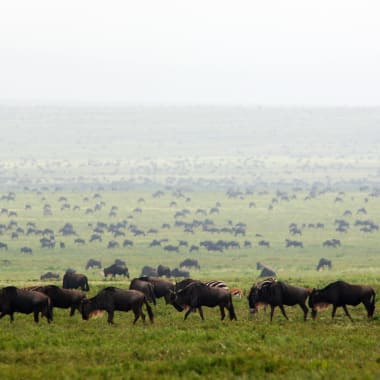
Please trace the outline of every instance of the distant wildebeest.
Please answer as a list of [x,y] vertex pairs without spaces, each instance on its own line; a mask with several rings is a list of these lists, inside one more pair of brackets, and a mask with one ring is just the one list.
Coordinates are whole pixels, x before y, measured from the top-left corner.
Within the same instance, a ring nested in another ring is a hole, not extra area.
[[50,271],[43,274],[40,276],[40,280],[60,280],[60,275],[58,273],[54,273]]
[[232,301],[232,297],[230,292],[220,288],[211,288],[200,282],[193,282],[179,290],[176,289],[174,301],[177,305],[184,307],[182,308],[189,307],[185,314],[184,319],[186,320],[188,316],[194,309],[198,309],[200,315],[203,321],[204,319],[202,306],[212,307],[219,306],[222,320],[225,318],[225,307],[228,311],[230,320],[237,319]]
[[129,278],[129,274],[128,269],[126,266],[122,266],[117,264],[112,264],[112,265],[106,268],[104,268],[104,276],[106,277],[110,275],[112,275],[112,277],[115,277],[117,275],[123,275],[125,278],[125,276]]
[[160,298],[164,296],[166,304],[169,304],[171,300],[171,294],[173,294],[174,290],[174,284],[168,280],[164,279],[157,278],[151,277],[140,277],[139,279],[143,281],[148,281],[149,283],[153,285],[154,294],[156,298]]
[[323,247],[331,247],[335,248],[341,245],[341,243],[339,239],[334,239],[336,238],[328,240],[327,240],[322,243]]
[[14,313],[19,312],[25,314],[34,313],[34,320],[37,324],[39,321],[39,313],[46,318],[49,324],[53,319],[52,306],[49,297],[42,293],[34,291],[19,289],[13,286],[9,286],[4,288],[0,289],[0,319],[6,315],[10,315],[10,321],[14,322]]
[[102,265],[101,266],[101,261],[94,259],[89,259],[86,265],[85,269],[88,270],[90,268],[96,268],[101,269]]
[[109,241],[107,247],[108,249],[119,248],[119,246],[120,246],[118,242],[114,240],[110,240],[112,241]]
[[89,241],[91,242],[96,241],[102,241],[102,238],[100,234],[94,233],[96,234],[92,234]]
[[6,243],[0,242],[0,249],[3,250],[1,249],[8,250],[8,245]]
[[133,247],[133,241],[126,239],[125,241],[124,239],[123,246],[124,247]]
[[332,267],[332,263],[331,260],[325,258],[321,258],[318,263],[317,267],[316,268],[317,271],[326,267],[329,269],[333,268]]
[[113,287],[107,287],[99,292],[96,296],[82,301],[80,308],[82,314],[82,318],[86,320],[90,319],[93,313],[97,310],[105,310],[108,314],[108,323],[113,324],[114,312],[117,311],[123,311],[127,312],[131,310],[133,311],[135,316],[133,324],[141,317],[145,323],[145,315],[142,310],[142,306],[145,305],[151,322],[153,324],[154,318],[152,310],[143,292],[135,290],[125,290]]
[[157,269],[150,266],[144,266],[141,273],[140,277],[158,277]]
[[64,249],[65,247],[65,243],[64,242],[60,242],[59,244],[61,249]]
[[159,277],[165,276],[166,277],[170,277],[171,275],[171,271],[169,267],[160,264],[157,268],[157,272]]
[[200,269],[200,266],[198,260],[194,259],[186,258],[188,259],[183,260],[179,265],[180,268],[186,267],[187,268],[193,268]]
[[154,292],[154,286],[149,282],[136,278],[131,281],[129,289],[132,290],[136,290],[140,291],[145,294],[147,300],[155,305],[156,305],[156,298]]
[[308,308],[306,306],[306,300],[310,292],[309,289],[290,285],[284,283],[273,279],[270,279],[257,284],[252,287],[248,296],[248,300],[251,314],[257,312],[259,304],[270,305],[271,309],[270,318],[272,322],[275,307],[278,306],[286,319],[288,318],[285,312],[284,305],[291,306],[299,304],[304,313],[304,320],[306,320],[308,312]]
[[81,238],[76,238],[74,241],[75,244],[81,244],[81,245],[85,244],[85,240]]
[[66,289],[75,289],[80,288],[85,291],[89,291],[89,286],[87,277],[83,274],[78,274],[71,271],[66,271],[66,272],[63,278],[63,288]]
[[259,246],[264,246],[269,248],[270,247],[270,243],[268,241],[264,240],[260,240],[258,243]]
[[179,252],[179,248],[178,246],[170,245],[166,245],[165,247],[164,245],[164,250],[168,251],[169,252]]
[[21,248],[20,251],[21,253],[28,254],[32,254],[33,252],[32,248],[25,246]]
[[259,277],[276,277],[277,275],[275,271],[264,265],[260,262],[257,262],[256,264],[256,268],[259,270],[261,270]]
[[182,277],[186,278],[190,277],[190,273],[187,271],[181,270],[177,268],[174,268],[171,272],[171,276],[174,277]]
[[50,299],[52,307],[63,308],[70,308],[70,316],[74,315],[76,309],[80,310],[79,309],[82,300],[86,298],[86,294],[78,290],[68,289],[62,289],[54,285],[49,285],[45,286],[37,286],[30,289],[36,291],[46,294]]
[[286,239],[286,245],[287,249],[289,247],[298,247],[303,248],[303,243],[300,241]]
[[334,319],[337,307],[342,307],[349,318],[352,322],[352,318],[347,309],[346,305],[351,305],[356,306],[361,303],[366,307],[368,319],[373,316],[375,308],[375,299],[376,295],[374,290],[371,287],[363,285],[353,285],[340,280],[335,282],[331,283],[322,289],[313,289],[309,298],[309,306],[312,310],[312,316],[314,320],[316,318],[318,309],[323,308],[330,304],[333,304],[332,317]]

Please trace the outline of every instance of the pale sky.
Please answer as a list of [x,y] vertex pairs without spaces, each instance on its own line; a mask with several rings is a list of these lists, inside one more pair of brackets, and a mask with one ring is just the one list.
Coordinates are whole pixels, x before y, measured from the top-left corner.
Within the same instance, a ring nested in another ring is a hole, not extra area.
[[361,0],[278,0],[243,1],[203,0],[102,1],[90,0],[8,0],[0,4],[0,104],[18,103],[55,104],[59,103],[140,104],[282,105],[307,105],[380,106],[380,2]]

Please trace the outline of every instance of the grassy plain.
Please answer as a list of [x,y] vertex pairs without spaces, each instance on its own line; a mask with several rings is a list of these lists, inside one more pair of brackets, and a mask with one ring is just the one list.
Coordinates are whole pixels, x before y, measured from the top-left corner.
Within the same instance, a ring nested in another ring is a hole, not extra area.
[[[90,297],[107,285],[129,288],[129,280],[104,280],[98,270],[84,270],[88,258],[100,259],[105,267],[118,258],[126,260],[132,278],[139,276],[143,265],[156,266],[161,263],[174,268],[187,256],[199,259],[201,271],[191,270],[191,277],[203,280],[220,279],[247,291],[257,279],[256,261],[260,261],[277,271],[279,279],[298,286],[321,287],[338,279],[371,285],[380,293],[379,232],[363,233],[354,224],[355,220],[372,220],[379,225],[380,198],[368,197],[368,192],[324,193],[310,200],[304,200],[308,193],[289,191],[290,201],[281,200],[275,193],[254,193],[231,199],[223,192],[189,192],[179,199],[168,191],[160,198],[153,198],[151,192],[100,192],[101,198],[95,198],[92,192],[26,192],[17,192],[15,201],[3,201],[2,206],[8,210],[0,215],[0,224],[8,225],[13,220],[26,231],[28,222],[34,222],[39,229],[50,228],[55,232],[56,240],[65,242],[67,248],[41,249],[38,236],[19,233],[18,239],[12,239],[11,234],[17,226],[2,231],[0,241],[8,245],[8,250],[0,250],[0,285],[24,286],[40,283],[39,276],[47,271],[63,273],[69,267],[86,274],[90,280]],[[329,379],[333,378],[370,379],[380,378],[380,319],[377,312],[373,321],[366,321],[364,306],[349,308],[355,321],[351,323],[340,310],[333,322],[328,311],[320,313],[318,320],[303,322],[301,309],[287,307],[290,321],[285,321],[277,310],[273,323],[269,323],[269,312],[249,317],[247,299],[234,299],[238,322],[220,321],[218,309],[205,309],[205,322],[195,313],[183,322],[183,315],[161,302],[155,307],[155,325],[138,323],[132,327],[132,315],[118,312],[115,316],[115,326],[108,326],[104,316],[85,323],[78,314],[69,319],[68,310],[55,310],[55,321],[49,326],[44,319],[36,326],[30,316],[16,314],[15,321],[11,326],[6,317],[0,321],[0,372],[3,379],[41,379],[128,379],[169,378],[209,379],[256,378]],[[204,240],[237,240],[242,248],[209,253],[203,248],[190,254],[188,248],[180,248],[180,253],[169,253],[160,248],[148,248],[152,239],[168,238],[168,244],[177,245],[179,240],[186,240],[190,246]],[[126,228],[124,237],[114,238],[110,232],[104,232],[102,242],[88,242],[96,222],[115,223],[124,220],[146,231],[155,227],[159,233],[136,237]],[[210,233],[194,227],[194,234],[184,232],[182,228],[173,226],[176,220],[212,219],[217,227],[227,227],[241,222],[247,224],[245,237],[224,233]],[[107,249],[107,242],[114,239],[122,244],[124,238],[133,240],[134,248]],[[331,258],[333,270],[316,272],[315,267],[320,257]],[[334,219],[344,219],[351,224],[347,234],[335,231]],[[73,223],[77,236],[62,236],[57,232],[66,223]],[[336,237],[343,243],[340,248],[322,248],[322,241]],[[286,238],[303,241],[304,248],[284,248]],[[302,235],[290,236],[288,226],[293,222],[302,228]],[[174,219],[174,213],[187,208],[191,212],[186,218]],[[85,213],[102,200],[105,204],[99,212]],[[319,222],[325,224],[323,229],[308,228],[301,225]],[[33,248],[33,256],[19,253],[22,245]],[[43,216],[44,204],[51,205],[52,216]],[[270,241],[270,248],[259,247],[257,242],[262,239]],[[65,197],[72,208],[63,210],[61,196]],[[220,201],[219,214],[209,214],[216,203]],[[78,235],[87,242],[78,246],[73,241]],[[117,206],[117,216],[108,216],[112,206]],[[195,213],[199,208],[207,211],[207,217]],[[243,248],[244,240],[252,242],[252,248]],[[358,215],[357,210],[364,207],[367,215]],[[162,223],[170,223],[171,229],[161,229]],[[345,210],[350,210],[353,216],[343,217]],[[9,211],[15,211],[18,216],[8,217]],[[339,195],[344,202],[334,202]],[[31,209],[25,210],[25,204],[31,204]],[[173,200],[177,206],[169,206]],[[140,207],[142,212],[133,212]],[[254,201],[255,207],[248,207]]]

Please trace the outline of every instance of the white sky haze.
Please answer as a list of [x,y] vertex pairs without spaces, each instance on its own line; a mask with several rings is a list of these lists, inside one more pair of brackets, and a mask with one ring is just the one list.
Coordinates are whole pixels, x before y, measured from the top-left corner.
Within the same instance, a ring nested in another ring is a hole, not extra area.
[[0,103],[25,103],[184,104],[262,105],[309,105],[378,106],[380,102],[380,1],[325,0],[315,1],[294,0],[284,1],[223,1],[219,0],[187,1],[172,0],[150,1],[113,1],[67,0],[60,2],[51,0],[4,1],[0,8]]

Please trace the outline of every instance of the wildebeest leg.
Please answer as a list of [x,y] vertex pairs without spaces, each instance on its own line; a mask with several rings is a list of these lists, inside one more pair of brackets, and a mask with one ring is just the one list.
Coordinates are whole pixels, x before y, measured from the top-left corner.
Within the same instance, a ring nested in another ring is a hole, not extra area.
[[74,305],[72,305],[70,309],[70,316],[73,316],[75,312],[76,306]]
[[185,320],[186,320],[188,316],[192,311],[192,309],[193,308],[189,307],[185,314],[184,319]]
[[282,313],[284,317],[288,320],[288,318],[285,311],[284,307],[281,303],[279,306]]
[[203,320],[204,320],[203,311],[202,307],[200,306],[199,305],[198,310],[200,315],[202,319]]
[[334,303],[332,313],[332,318],[334,318],[336,313],[336,312],[337,307]]
[[221,304],[219,307],[220,307],[221,319],[222,320],[224,320],[225,316],[225,313],[224,308]]
[[353,320],[348,311],[346,305],[344,305],[342,306],[344,310],[346,315],[348,316],[346,317],[350,317],[349,318],[353,323]]
[[270,320],[272,322],[274,312],[275,306],[271,305]]
[[140,307],[133,309],[135,317],[133,323],[134,324],[136,323],[140,316],[143,320],[145,324],[145,315],[142,311],[141,307]]
[[304,321],[308,320],[307,319],[308,309],[305,304],[300,304],[300,306],[304,312]]
[[34,320],[37,324],[39,321],[39,312],[40,311],[36,310],[34,312]]
[[113,323],[114,314],[114,310],[108,310],[108,318],[107,320],[109,324],[113,324],[114,322]]

